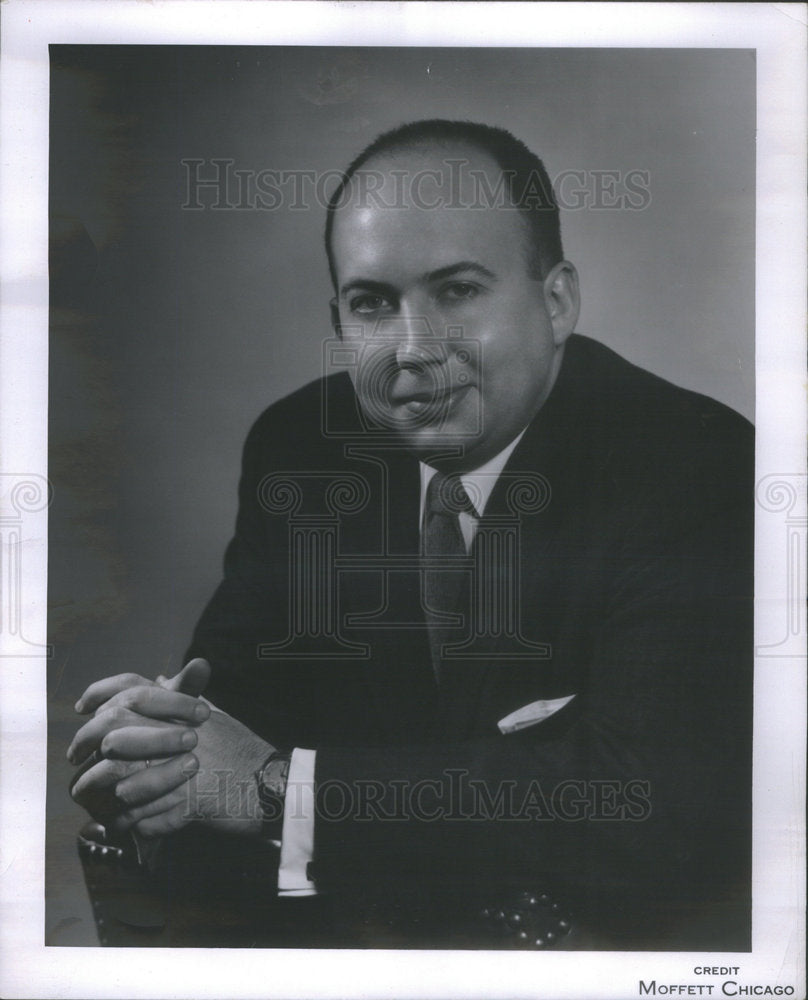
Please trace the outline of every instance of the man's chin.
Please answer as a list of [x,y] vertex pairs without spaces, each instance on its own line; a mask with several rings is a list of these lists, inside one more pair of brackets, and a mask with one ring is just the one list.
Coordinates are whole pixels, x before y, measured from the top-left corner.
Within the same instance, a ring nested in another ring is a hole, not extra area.
[[398,437],[407,450],[420,460],[428,464],[430,460],[444,457],[448,459],[460,459],[474,454],[480,449],[482,441],[479,433],[471,433],[456,429],[421,427],[414,430],[400,427],[395,428]]

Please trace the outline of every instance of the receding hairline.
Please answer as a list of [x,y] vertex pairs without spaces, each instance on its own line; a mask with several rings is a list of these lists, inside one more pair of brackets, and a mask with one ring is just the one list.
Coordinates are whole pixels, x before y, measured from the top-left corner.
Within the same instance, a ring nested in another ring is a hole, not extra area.
[[[470,139],[459,137],[449,137],[445,139],[435,138],[402,139],[399,143],[373,153],[351,172],[350,176],[346,176],[340,186],[343,191],[351,185],[357,175],[377,169],[379,164],[388,165],[394,169],[395,161],[410,154],[426,159],[431,153],[442,150],[447,153],[465,151],[480,159],[481,165],[491,168],[493,173],[504,175],[507,171],[490,151]],[[519,207],[506,184],[505,191],[513,207]],[[345,206],[339,198],[331,208],[332,213]],[[444,162],[447,166],[455,160],[448,154]],[[470,158],[463,161],[464,165],[473,163]]]

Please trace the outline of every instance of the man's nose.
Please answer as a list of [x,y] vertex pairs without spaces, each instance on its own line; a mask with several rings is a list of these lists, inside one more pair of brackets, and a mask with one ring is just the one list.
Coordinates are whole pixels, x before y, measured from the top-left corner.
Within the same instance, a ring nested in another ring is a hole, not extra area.
[[390,317],[390,333],[394,340],[396,363],[401,370],[423,371],[433,366],[442,364],[447,358],[446,344],[436,333],[427,315],[422,312],[402,309],[396,317]]

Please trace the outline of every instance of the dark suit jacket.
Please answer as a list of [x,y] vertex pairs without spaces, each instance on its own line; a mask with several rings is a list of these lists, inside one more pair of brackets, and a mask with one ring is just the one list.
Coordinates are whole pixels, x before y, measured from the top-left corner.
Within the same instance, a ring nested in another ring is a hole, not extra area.
[[[494,590],[516,580],[519,637],[496,621],[459,657],[445,663],[440,686],[434,680],[417,581],[419,464],[360,416],[349,379],[344,374],[311,384],[270,407],[255,423],[245,446],[236,534],[226,553],[225,578],[201,618],[189,654],[208,657],[214,670],[208,697],[276,745],[316,747],[318,802],[314,869],[318,884],[353,897],[371,887],[392,896],[417,889],[433,900],[492,897],[506,886],[547,887],[584,914],[616,946],[748,949],[751,756],[753,433],[748,423],[726,407],[641,371],[591,339],[573,336],[552,394],[525,433],[495,487],[481,523],[512,539],[516,577],[499,555],[479,559]],[[496,721],[531,701],[576,696],[544,723],[503,737]],[[298,597],[319,586],[318,613],[302,620]],[[511,489],[521,475],[539,490],[532,499]],[[298,492],[282,485],[276,473],[294,481]]]

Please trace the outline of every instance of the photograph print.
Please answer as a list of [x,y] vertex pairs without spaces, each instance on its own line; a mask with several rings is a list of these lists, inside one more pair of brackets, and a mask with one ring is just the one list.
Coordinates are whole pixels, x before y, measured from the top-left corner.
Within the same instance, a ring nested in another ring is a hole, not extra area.
[[46,943],[59,946],[750,952],[751,876],[755,310],[755,52],[746,49],[390,48],[51,44],[50,53],[49,635]]

